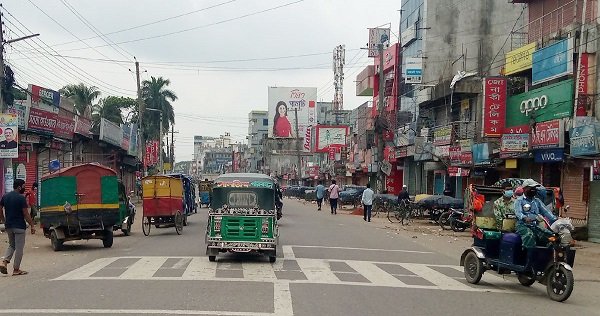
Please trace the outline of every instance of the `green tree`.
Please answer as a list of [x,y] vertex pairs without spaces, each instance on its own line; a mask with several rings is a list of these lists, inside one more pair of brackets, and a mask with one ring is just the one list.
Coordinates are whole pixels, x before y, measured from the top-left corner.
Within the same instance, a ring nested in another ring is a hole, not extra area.
[[134,99],[127,97],[122,97],[110,96],[100,100],[98,104],[94,105],[92,108],[92,133],[99,133],[100,127],[101,118],[106,119],[116,124],[124,124],[123,120],[122,111],[126,109],[131,109],[136,106],[136,102]]
[[67,85],[58,91],[62,94],[62,95],[70,99],[74,104],[77,111],[79,115],[86,117],[90,116],[92,112],[92,105],[96,99],[100,97],[101,93],[96,86],[86,86],[83,82],[78,84],[73,84]]
[[[170,80],[162,77],[151,77],[150,81],[145,79],[142,83],[142,97],[145,104],[146,108],[161,109],[163,116],[163,122],[162,131],[169,131],[170,124],[174,124],[175,119],[174,114],[174,109],[171,103],[177,100],[177,97],[175,93],[167,88],[171,84]],[[157,139],[159,135],[159,131],[160,113],[153,111],[145,111],[143,118],[144,118],[144,131],[145,139]]]

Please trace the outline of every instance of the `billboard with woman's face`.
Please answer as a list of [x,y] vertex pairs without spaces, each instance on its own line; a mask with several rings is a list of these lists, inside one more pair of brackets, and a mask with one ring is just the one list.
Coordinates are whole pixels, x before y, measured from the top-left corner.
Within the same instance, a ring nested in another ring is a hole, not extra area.
[[[268,91],[269,113],[269,125],[268,136],[275,138],[294,138],[298,137],[303,139],[307,137],[310,141],[310,127],[316,124],[316,106],[317,88],[295,87],[269,87]],[[296,122],[295,120],[296,110],[298,119],[298,133],[296,133]]]

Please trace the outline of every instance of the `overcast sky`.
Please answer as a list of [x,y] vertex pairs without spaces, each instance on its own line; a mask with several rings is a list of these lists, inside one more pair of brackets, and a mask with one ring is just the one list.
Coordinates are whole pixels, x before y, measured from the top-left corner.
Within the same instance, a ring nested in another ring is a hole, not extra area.
[[192,159],[194,135],[217,136],[229,131],[236,141],[244,142],[248,128],[248,113],[252,110],[267,110],[267,86],[297,86],[318,87],[319,101],[332,101],[333,95],[332,50],[339,44],[346,44],[346,58],[344,94],[345,109],[353,109],[370,98],[355,96],[355,75],[372,61],[361,48],[368,42],[367,28],[391,23],[393,43],[397,40],[400,0],[213,0],[209,1],[105,0],[4,0],[5,38],[16,38],[33,32],[42,34],[37,39],[18,42],[7,47],[5,58],[16,73],[18,83],[24,85],[31,83],[57,90],[66,84],[82,82],[99,87],[104,96],[111,95],[135,96],[135,81],[133,55],[140,62],[143,80],[155,75],[171,79],[171,88],[180,98],[174,103],[176,118],[176,161]]

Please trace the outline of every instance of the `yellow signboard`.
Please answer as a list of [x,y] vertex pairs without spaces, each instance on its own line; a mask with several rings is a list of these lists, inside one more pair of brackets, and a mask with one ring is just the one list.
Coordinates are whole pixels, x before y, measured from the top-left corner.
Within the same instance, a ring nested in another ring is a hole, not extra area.
[[505,73],[507,75],[520,72],[528,69],[532,68],[532,59],[533,53],[536,49],[537,42],[534,42],[512,51],[506,54],[506,58]]
[[506,159],[505,162],[505,168],[508,169],[516,169],[517,167],[517,159]]
[[172,169],[171,170],[172,166],[171,163],[163,163],[163,170],[166,171],[171,171]]

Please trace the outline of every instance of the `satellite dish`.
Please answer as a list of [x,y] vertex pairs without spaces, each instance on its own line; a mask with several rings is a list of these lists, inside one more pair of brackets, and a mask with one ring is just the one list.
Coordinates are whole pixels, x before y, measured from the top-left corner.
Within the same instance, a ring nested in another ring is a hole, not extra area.
[[56,171],[60,169],[61,165],[59,160],[55,159],[55,160],[50,161],[48,165],[49,170],[52,172]]

